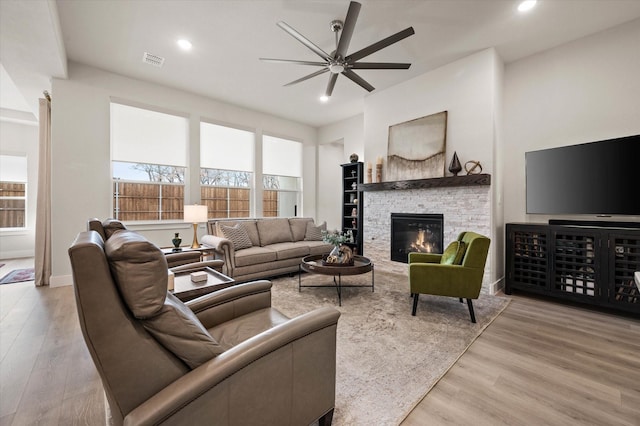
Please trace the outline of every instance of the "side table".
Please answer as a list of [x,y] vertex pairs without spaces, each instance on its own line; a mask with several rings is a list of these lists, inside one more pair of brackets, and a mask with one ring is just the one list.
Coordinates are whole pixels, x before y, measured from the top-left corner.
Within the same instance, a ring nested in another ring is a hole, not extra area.
[[205,257],[214,254],[214,248],[207,246],[200,246],[199,248],[183,247],[176,249],[172,247],[168,247],[160,248],[164,255],[168,255],[177,253],[200,252],[201,260]]

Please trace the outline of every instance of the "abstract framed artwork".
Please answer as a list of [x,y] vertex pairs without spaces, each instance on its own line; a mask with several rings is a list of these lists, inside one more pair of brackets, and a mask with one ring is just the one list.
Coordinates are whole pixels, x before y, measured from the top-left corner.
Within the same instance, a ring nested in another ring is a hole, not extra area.
[[421,179],[443,177],[445,173],[447,110],[438,113],[397,124],[389,126],[388,148],[386,174],[386,181]]

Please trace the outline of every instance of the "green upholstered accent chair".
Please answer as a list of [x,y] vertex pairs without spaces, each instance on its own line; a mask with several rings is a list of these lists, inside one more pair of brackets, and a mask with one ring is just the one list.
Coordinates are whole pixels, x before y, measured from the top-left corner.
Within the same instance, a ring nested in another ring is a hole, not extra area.
[[461,303],[466,297],[472,323],[476,322],[473,306],[472,299],[477,299],[481,289],[485,265],[491,239],[473,232],[462,232],[458,237],[457,241],[464,243],[465,251],[460,264],[441,264],[442,254],[421,253],[409,252],[409,276],[410,290],[413,297],[413,304],[412,315],[416,315],[419,294],[428,294],[453,297],[459,298]]

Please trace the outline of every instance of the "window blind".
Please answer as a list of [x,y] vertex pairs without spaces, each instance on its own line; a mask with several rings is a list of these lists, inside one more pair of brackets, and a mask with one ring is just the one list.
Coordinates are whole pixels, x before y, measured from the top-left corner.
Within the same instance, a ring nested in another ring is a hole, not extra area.
[[188,120],[184,117],[144,109],[116,103],[111,103],[111,134],[112,156],[113,161],[166,165],[187,167],[188,128]]
[[295,141],[265,135],[263,138],[263,174],[281,176],[302,177],[302,143]]
[[200,165],[203,168],[253,172],[254,170],[254,154],[255,134],[251,132],[209,123],[202,122],[200,126]]

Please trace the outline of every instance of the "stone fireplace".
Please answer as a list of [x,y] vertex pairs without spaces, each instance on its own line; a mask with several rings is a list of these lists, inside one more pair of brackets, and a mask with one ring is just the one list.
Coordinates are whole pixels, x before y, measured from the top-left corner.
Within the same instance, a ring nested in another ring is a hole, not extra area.
[[[364,255],[370,258],[378,268],[407,276],[408,265],[391,259],[391,214],[399,212],[410,214],[441,214],[443,218],[443,248],[456,239],[461,232],[470,230],[491,237],[491,196],[490,175],[477,175],[473,176],[449,177],[427,180],[427,185],[415,184],[422,181],[383,182],[378,184],[363,184],[363,225]],[[490,279],[491,259],[487,259],[482,292],[490,292]]]
[[443,243],[443,214],[393,213],[391,213],[390,260],[398,262],[408,263],[408,252],[440,253],[444,250]]

